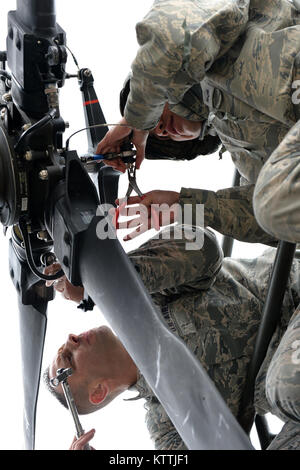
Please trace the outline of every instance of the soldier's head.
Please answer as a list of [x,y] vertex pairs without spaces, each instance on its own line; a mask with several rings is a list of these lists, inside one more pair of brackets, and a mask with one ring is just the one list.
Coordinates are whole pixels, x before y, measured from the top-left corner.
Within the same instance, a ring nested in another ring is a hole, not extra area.
[[92,329],[79,335],[70,334],[65,342],[58,350],[51,365],[46,370],[44,374],[44,380],[50,392],[66,407],[67,406],[61,384],[57,387],[52,386],[50,379],[56,376],[57,369],[62,368],[72,368],[73,374],[67,379],[78,410],[78,414],[86,414],[91,413],[105,406],[136,382],[137,378],[137,368],[133,361],[120,341],[112,331],[111,329],[105,326],[100,327]]
[[[199,121],[193,121],[180,116],[171,111],[167,102],[157,125],[150,133],[147,142],[145,153],[145,158],[150,159],[187,160],[191,160],[201,155],[205,155],[214,153],[220,145],[220,140],[218,136],[206,135],[201,139],[198,138],[204,129],[205,121],[199,117]],[[128,76],[120,93],[120,111],[122,116],[124,116],[125,107],[130,90],[130,76]],[[186,100],[180,105],[192,112],[193,100],[201,100],[201,96],[194,93],[192,97],[188,95]]]

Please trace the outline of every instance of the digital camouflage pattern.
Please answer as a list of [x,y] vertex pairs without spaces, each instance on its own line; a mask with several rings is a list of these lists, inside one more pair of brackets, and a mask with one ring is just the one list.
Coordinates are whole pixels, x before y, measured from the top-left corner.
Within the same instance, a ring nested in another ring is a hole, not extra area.
[[280,418],[285,421],[290,420],[294,421],[300,427],[300,307],[298,307],[284,335],[276,352],[273,357],[267,374],[266,383],[266,392],[268,400],[272,407],[272,412],[276,414]]
[[[131,89],[125,110],[125,117],[132,126],[141,129],[151,129],[157,124],[165,102],[169,102],[174,112],[191,120],[202,120],[218,135],[248,187],[248,191],[242,187],[240,199],[235,189],[234,211],[232,205],[231,189],[228,190],[228,198],[224,197],[225,215],[233,218],[236,209],[238,214],[244,213],[246,197],[249,202],[248,214],[253,220],[252,197],[254,184],[263,165],[278,146],[288,131],[296,122],[300,111],[292,103],[293,83],[300,78],[300,12],[287,0],[156,0],[148,14],[136,27],[137,37],[140,47],[132,66]],[[266,237],[251,220],[249,238],[253,241],[259,242]],[[234,223],[233,237],[248,242],[245,230],[240,233],[241,223]],[[199,188],[197,200],[201,203],[207,198],[207,193]]]
[[[169,328],[183,340],[199,360],[218,389],[234,415],[237,416],[242,392],[245,384],[246,371],[252,352],[266,296],[276,250],[270,249],[257,259],[239,260],[223,257],[214,234],[205,228],[203,249],[195,251],[185,249],[185,243],[194,235],[193,230],[200,231],[204,229],[176,226],[177,238],[171,232],[171,240],[155,239],[151,240],[129,254],[130,258],[159,309]],[[147,411],[146,422],[151,436],[157,449],[184,449],[185,446],[158,400],[150,389],[141,375],[138,381],[133,388],[138,390],[139,394],[137,398],[145,398]],[[295,259],[283,305],[281,321],[272,339],[265,362],[262,367],[257,381],[255,405],[262,414],[270,410],[265,394],[265,375],[272,356],[278,345],[293,312],[300,299],[299,273],[300,263]],[[178,240],[184,228],[184,238]]]
[[273,413],[286,422],[281,432],[274,440],[269,447],[270,450],[299,450],[300,446],[300,307],[298,307],[284,335],[276,352],[273,357],[268,370],[266,380],[266,394]]
[[[204,204],[204,222],[205,226],[209,226],[226,236],[229,236],[241,241],[246,241],[249,243],[261,243],[273,246],[277,245],[277,240],[264,231],[257,222],[254,216],[252,204],[254,185],[246,185],[242,186],[224,189],[215,192],[210,190],[201,190],[189,188],[181,188],[179,203],[184,214],[184,205],[189,204],[194,208],[198,204]],[[192,224],[196,226],[196,211],[192,210]]]
[[269,233],[279,239],[288,241],[294,243],[300,242],[300,149],[299,145],[300,141],[300,120],[289,132],[285,138],[262,169],[256,184],[254,195],[254,208],[256,217],[260,225]]
[[300,425],[292,421],[287,421],[280,432],[274,439],[269,446],[267,450],[299,450],[300,432]]

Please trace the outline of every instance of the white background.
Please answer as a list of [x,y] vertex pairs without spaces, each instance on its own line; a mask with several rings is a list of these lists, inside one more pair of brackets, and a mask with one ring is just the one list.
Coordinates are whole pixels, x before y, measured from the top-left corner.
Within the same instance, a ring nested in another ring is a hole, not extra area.
[[[95,88],[107,121],[113,123],[119,120],[119,92],[128,73],[137,48],[135,25],[149,10],[153,0],[111,0],[107,2],[92,0],[77,3],[72,0],[61,0],[57,2],[57,21],[67,33],[67,44],[75,55],[81,68],[87,67],[92,70],[95,81]],[[22,391],[18,317],[16,294],[8,274],[8,239],[0,231],[0,272],[1,294],[0,337],[0,368],[1,374],[0,397],[0,449],[23,449],[22,418]],[[154,189],[166,189],[180,191],[181,186],[215,190],[231,186],[233,175],[233,167],[229,154],[225,153],[220,161],[217,155],[202,157],[190,162],[157,162],[145,161],[138,175],[138,183],[143,192]],[[135,396],[128,391],[106,408],[93,415],[80,417],[85,430],[96,428],[93,446],[98,449],[153,449],[144,421],[143,401],[124,402],[123,398]],[[87,314],[77,310],[76,305],[58,297],[49,304],[47,333],[44,355],[44,369],[69,333],[78,333],[107,322],[97,308]],[[41,383],[38,407],[37,422],[36,449],[68,449],[74,434],[74,425],[70,415],[49,393]],[[84,126],[81,96],[76,79],[68,80],[61,92],[61,112],[64,119],[70,123],[66,136]],[[0,50],[5,50],[6,24],[7,11],[15,9],[15,0],[0,0]],[[265,249],[260,245],[246,244],[235,242],[233,256],[250,258],[258,255]],[[87,149],[86,139],[83,132],[72,140],[71,148],[83,154]],[[122,243],[127,252],[146,239]],[[126,175],[120,181],[120,197],[126,189]],[[70,55],[67,69],[69,73],[76,72]],[[278,431],[282,423],[272,419],[273,430]],[[120,288],[116,285],[116,296]]]

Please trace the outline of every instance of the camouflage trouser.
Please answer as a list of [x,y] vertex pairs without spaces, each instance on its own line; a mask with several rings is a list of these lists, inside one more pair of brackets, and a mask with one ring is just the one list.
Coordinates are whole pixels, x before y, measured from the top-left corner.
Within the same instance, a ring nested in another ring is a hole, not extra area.
[[266,394],[269,402],[272,408],[272,412],[285,421],[286,423],[282,430],[270,446],[270,449],[300,449],[300,305],[293,316],[286,332],[283,337],[277,350],[273,357],[269,367],[266,379]]

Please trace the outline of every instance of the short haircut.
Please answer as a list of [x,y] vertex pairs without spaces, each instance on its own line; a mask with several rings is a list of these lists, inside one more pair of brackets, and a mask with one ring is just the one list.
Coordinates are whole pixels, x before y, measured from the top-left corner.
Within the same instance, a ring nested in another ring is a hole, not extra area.
[[43,380],[49,392],[67,409],[68,409],[68,405],[66,400],[64,394],[59,393],[56,387],[53,387],[50,380],[49,369],[49,365],[44,372],[43,375]]
[[[88,399],[87,393],[83,385],[78,391],[77,403],[74,396],[74,398],[76,405],[77,410],[79,415],[89,414],[98,410],[103,407],[103,404],[97,405],[99,406],[92,405],[87,401]],[[51,384],[50,371],[49,365],[43,373],[43,380],[49,392],[67,409],[69,409],[64,393],[59,393],[58,389]],[[87,403],[85,405],[78,403],[79,399],[78,396],[83,402]],[[103,403],[108,403],[113,397],[105,399],[107,400]]]

